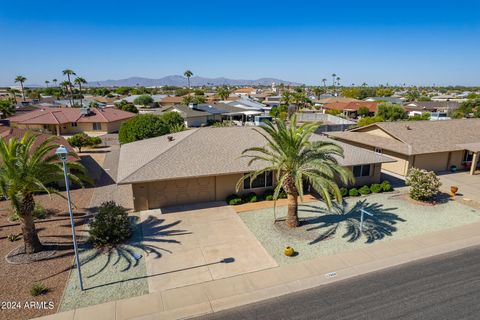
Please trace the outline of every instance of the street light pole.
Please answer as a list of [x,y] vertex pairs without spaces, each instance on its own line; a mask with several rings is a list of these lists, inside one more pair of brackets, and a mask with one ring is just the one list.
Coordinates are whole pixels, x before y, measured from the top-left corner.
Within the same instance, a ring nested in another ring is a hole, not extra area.
[[78,275],[80,286],[80,288],[83,292],[84,288],[83,285],[83,281],[81,273],[81,269],[76,238],[75,225],[72,209],[71,202],[70,190],[69,185],[69,180],[67,172],[67,158],[68,152],[66,148],[62,145],[57,149],[56,153],[59,157],[62,162],[66,187],[68,206],[70,219],[71,223],[73,243],[74,247],[75,258]]

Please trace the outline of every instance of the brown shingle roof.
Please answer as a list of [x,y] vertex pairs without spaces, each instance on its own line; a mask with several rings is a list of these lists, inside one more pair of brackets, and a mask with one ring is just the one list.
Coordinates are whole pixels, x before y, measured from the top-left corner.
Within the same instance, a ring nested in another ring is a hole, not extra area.
[[378,102],[353,101],[351,102],[340,102],[330,103],[324,106],[324,108],[328,109],[343,110],[358,110],[359,108],[366,107],[368,108],[370,112],[376,112],[378,104]]

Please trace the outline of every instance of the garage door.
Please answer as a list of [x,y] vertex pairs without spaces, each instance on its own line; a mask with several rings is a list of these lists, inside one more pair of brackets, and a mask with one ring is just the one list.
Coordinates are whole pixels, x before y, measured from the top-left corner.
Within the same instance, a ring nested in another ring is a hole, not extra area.
[[414,165],[416,168],[425,169],[425,170],[439,172],[447,170],[448,162],[448,153],[447,152],[443,153],[436,153],[420,155],[416,155]]
[[148,206],[150,209],[163,207],[167,206],[187,204],[202,202],[215,201],[215,177],[205,177],[203,178],[182,179],[150,183],[148,186]]

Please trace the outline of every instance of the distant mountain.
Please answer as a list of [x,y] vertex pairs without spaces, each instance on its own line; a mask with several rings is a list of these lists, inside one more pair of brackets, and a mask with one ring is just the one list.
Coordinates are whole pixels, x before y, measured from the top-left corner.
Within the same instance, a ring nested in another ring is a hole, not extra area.
[[[187,79],[180,75],[171,75],[158,79],[154,79],[139,77],[131,77],[126,79],[97,81],[88,82],[88,86],[95,87],[99,86],[108,87],[133,86],[143,86],[147,87],[154,86],[187,86]],[[230,79],[222,77],[218,78],[208,78],[196,76],[190,78],[191,86],[213,85],[217,86],[221,85],[238,86],[248,85],[249,86],[257,85],[270,86],[274,81],[277,85],[281,83],[286,85],[297,86],[302,84],[298,83],[272,78],[262,78],[254,80]]]

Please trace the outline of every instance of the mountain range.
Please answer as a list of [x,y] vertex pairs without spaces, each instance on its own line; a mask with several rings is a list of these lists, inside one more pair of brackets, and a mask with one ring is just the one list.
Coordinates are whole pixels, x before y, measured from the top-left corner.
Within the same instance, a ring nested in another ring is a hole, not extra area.
[[[96,87],[100,86],[105,87],[136,86],[143,86],[147,87],[154,86],[187,86],[188,83],[186,77],[179,75],[172,75],[157,79],[155,79],[140,77],[133,77],[117,80],[112,80],[94,81],[88,82],[88,86],[92,87]],[[302,84],[273,78],[260,78],[255,80],[231,79],[222,77],[216,78],[210,78],[195,76],[190,78],[190,82],[191,86],[195,86],[212,85],[217,86],[221,85],[236,86],[248,86],[257,85],[270,86],[273,82],[277,85],[281,83],[285,85],[297,86]]]

